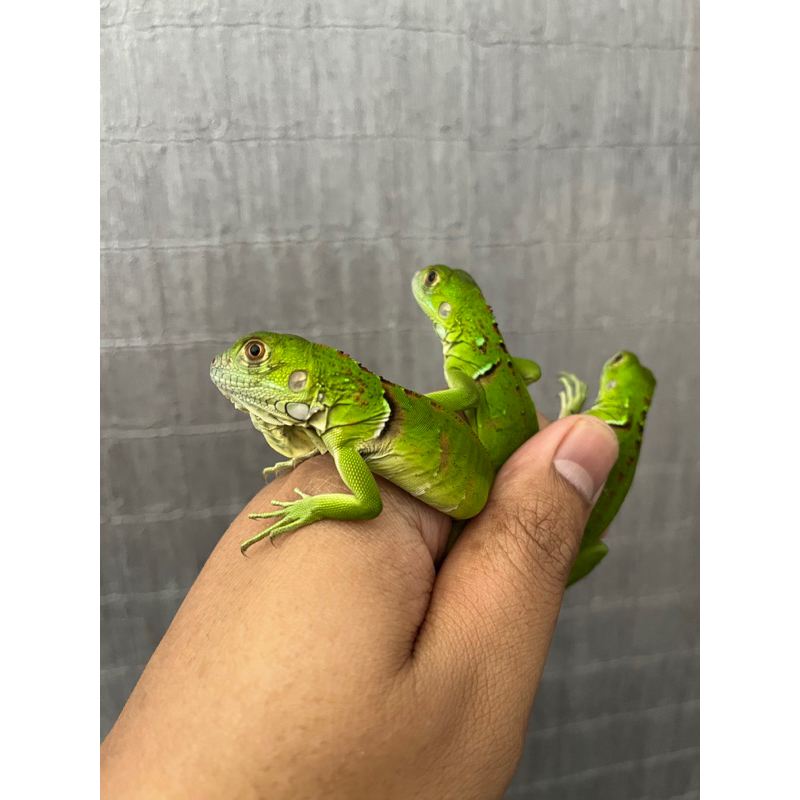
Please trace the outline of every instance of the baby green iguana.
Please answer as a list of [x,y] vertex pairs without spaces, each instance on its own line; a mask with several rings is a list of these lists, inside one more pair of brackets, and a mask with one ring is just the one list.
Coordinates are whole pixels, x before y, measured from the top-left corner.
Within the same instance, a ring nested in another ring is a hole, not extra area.
[[[606,421],[616,433],[619,445],[619,456],[590,515],[582,540],[580,550],[570,574],[567,586],[589,574],[608,552],[608,548],[601,538],[620,508],[632,483],[640,452],[647,413],[651,403],[656,383],[653,373],[641,364],[636,356],[628,351],[619,351],[606,362],[601,373],[598,395],[592,407],[585,412]],[[559,394],[561,405],[560,418],[580,412],[586,397],[586,385],[573,374],[562,372],[559,377],[565,389]]]
[[484,507],[494,475],[490,457],[463,418],[427,398],[380,378],[346,355],[334,349],[290,334],[258,332],[247,335],[211,362],[211,379],[236,408],[247,413],[272,448],[291,459],[264,470],[265,477],[294,467],[317,454],[329,452],[351,494],[340,493],[311,496],[296,488],[299,499],[287,502],[271,501],[279,510],[248,515],[254,519],[279,518],[275,523],[241,545],[242,552],[265,537],[272,538],[322,519],[372,519],[382,511],[382,499],[373,473],[383,476],[427,504],[459,520],[475,516]]
[[[412,280],[412,291],[419,305],[432,322],[435,331],[441,341],[444,355],[444,375],[449,388],[425,395],[452,411],[463,411],[470,425],[488,452],[495,472],[520,445],[538,431],[538,419],[527,385],[539,379],[541,370],[534,361],[513,357],[509,354],[491,309],[474,279],[466,271],[441,265],[432,265],[416,273]],[[463,528],[463,523],[454,522],[447,546],[448,552]]]
[[538,431],[538,419],[527,385],[539,379],[541,371],[536,362],[510,356],[492,312],[475,280],[466,271],[434,264],[416,273],[412,280],[412,291],[419,305],[432,322],[434,329],[441,341],[444,355],[444,373],[449,389],[425,395],[450,410],[463,411],[475,433],[489,453],[493,466],[496,471],[520,445]]

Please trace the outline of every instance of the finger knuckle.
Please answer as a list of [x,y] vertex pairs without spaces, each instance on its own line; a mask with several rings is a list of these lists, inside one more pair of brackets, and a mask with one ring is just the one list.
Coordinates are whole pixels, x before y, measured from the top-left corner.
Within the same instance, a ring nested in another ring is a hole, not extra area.
[[566,581],[579,544],[579,538],[574,532],[580,530],[580,523],[570,511],[570,506],[559,499],[558,494],[551,491],[539,491],[517,504],[511,512],[506,511],[503,518],[504,533],[503,537],[509,557],[516,562],[521,552],[524,559],[535,564],[542,581],[563,586]]

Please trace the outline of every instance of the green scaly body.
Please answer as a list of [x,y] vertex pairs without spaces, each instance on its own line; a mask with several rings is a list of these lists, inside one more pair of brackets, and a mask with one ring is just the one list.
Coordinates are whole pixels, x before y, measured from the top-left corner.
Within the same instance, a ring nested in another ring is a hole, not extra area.
[[321,519],[371,519],[379,514],[383,506],[373,473],[381,475],[433,507],[461,520],[476,515],[485,504],[494,475],[489,455],[462,418],[425,397],[384,380],[339,351],[287,334],[257,332],[241,338],[231,349],[213,359],[211,379],[236,408],[246,412],[272,448],[292,459],[264,470],[265,476],[291,468],[314,455],[329,452],[352,495],[342,493],[310,496],[295,488],[301,499],[288,502],[272,501],[280,510],[250,516],[255,519],[278,517],[276,523],[242,544],[242,552],[258,540],[291,531]]
[[[656,382],[652,372],[641,364],[636,356],[628,351],[620,351],[605,363],[601,375],[597,400],[586,413],[605,420],[616,433],[619,444],[619,456],[591,513],[581,543],[581,548],[570,575],[568,586],[588,574],[609,551],[601,538],[620,508],[632,484],[641,448],[646,417],[651,404]],[[565,389],[561,394],[561,417],[580,412],[585,397],[586,385],[570,373],[560,373]]]
[[443,347],[445,376],[449,389],[426,395],[452,411],[463,411],[476,434],[488,452],[495,472],[519,446],[538,431],[537,414],[526,385],[540,378],[540,369],[534,362],[510,356],[491,310],[474,280],[467,272],[442,265],[433,265],[416,273],[412,281],[412,289],[416,300],[432,322]]

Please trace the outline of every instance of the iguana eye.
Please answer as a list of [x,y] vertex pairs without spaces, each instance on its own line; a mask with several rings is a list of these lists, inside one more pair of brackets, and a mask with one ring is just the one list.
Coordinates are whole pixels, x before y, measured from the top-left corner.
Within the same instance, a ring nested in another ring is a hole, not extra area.
[[266,346],[260,340],[254,339],[246,343],[243,350],[248,360],[255,363],[263,360],[266,354]]
[[437,283],[439,279],[439,275],[436,270],[430,269],[427,273],[425,277],[424,282],[426,286],[431,287]]
[[623,352],[620,352],[615,355],[611,361],[611,364],[616,364],[623,360],[624,354]]

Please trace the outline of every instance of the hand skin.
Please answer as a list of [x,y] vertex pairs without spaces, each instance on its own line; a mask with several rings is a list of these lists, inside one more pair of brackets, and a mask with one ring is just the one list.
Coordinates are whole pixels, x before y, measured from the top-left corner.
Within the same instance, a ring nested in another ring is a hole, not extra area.
[[247,514],[269,508],[271,498],[290,500],[295,485],[310,493],[344,490],[329,456],[314,458],[263,489],[235,520],[215,548],[150,661],[115,726],[101,746],[101,785],[103,798],[226,798],[348,798],[460,798],[500,798],[513,777],[569,573],[591,506],[584,496],[595,497],[617,456],[616,436],[602,421],[578,414],[550,424],[515,452],[499,472],[484,510],[469,523],[437,574],[435,567],[447,540],[450,519],[379,478],[385,508],[374,521],[323,521],[240,553],[238,544],[261,529],[262,521],[248,519]]

